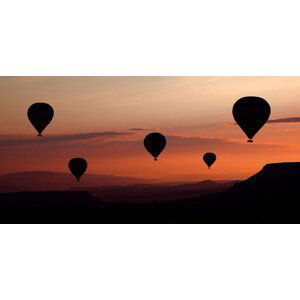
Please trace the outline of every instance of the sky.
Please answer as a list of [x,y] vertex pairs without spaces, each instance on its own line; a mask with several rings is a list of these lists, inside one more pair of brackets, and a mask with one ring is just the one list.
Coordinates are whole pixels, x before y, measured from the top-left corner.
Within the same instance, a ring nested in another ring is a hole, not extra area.
[[[0,77],[0,174],[24,171],[51,171],[68,172],[68,161],[74,157],[84,157],[88,162],[88,173],[158,179],[170,181],[195,181],[208,179],[219,180],[244,179],[259,171],[265,164],[274,162],[299,161],[300,155],[300,77],[141,77]],[[270,121],[255,135],[253,144],[247,143],[247,138],[240,128],[233,122],[232,107],[236,100],[245,96],[258,96],[267,100],[271,107]],[[27,119],[27,108],[35,102],[47,102],[53,107],[55,114],[52,122],[45,130],[42,138],[38,138],[35,130]],[[144,148],[143,139],[149,132],[159,131],[167,137],[167,146],[156,163]],[[218,159],[209,171],[201,158],[205,152],[215,152]]]

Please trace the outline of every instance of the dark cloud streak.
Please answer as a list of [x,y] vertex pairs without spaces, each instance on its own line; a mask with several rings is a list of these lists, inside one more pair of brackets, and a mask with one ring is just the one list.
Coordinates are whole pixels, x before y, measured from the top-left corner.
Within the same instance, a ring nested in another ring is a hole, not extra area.
[[9,136],[5,135],[0,137],[0,148],[18,147],[32,144],[36,144],[40,145],[43,144],[62,143],[66,143],[73,142],[82,141],[105,138],[111,138],[131,135],[134,133],[128,132],[106,131],[104,132],[97,132],[85,133],[65,135],[54,135],[44,136],[41,138],[36,137],[20,136]]
[[289,118],[273,119],[272,121],[272,119],[267,122],[268,123],[296,123],[300,122],[300,117],[289,117]]
[[[296,123],[300,122],[300,117],[287,117],[287,118],[271,119],[266,122],[268,123],[272,123],[270,124],[275,123],[275,124],[278,123],[278,124],[285,123]],[[236,123],[231,123],[227,124],[229,126],[233,126],[238,124]]]
[[135,131],[154,131],[159,129],[157,128],[142,128],[136,127],[138,128],[132,128],[128,130]]

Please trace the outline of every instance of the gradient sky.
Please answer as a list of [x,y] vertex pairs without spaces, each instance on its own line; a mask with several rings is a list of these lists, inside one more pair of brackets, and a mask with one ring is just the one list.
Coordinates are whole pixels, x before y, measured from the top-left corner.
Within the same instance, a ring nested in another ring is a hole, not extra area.
[[[267,162],[300,161],[300,77],[0,77],[0,107],[1,111],[0,126],[0,173],[41,170],[68,172],[67,165],[70,158],[80,156],[86,158],[89,164],[88,173],[138,177],[168,180],[239,179],[245,178],[260,170]],[[255,137],[253,144],[246,143],[247,138],[237,125],[233,125],[232,108],[235,101],[242,97],[251,95],[265,98],[271,106],[271,122],[265,125]],[[44,132],[44,138],[37,138],[36,133],[27,118],[27,109],[32,103],[41,101],[49,103],[55,110],[54,119]],[[159,131],[167,137],[167,146],[156,163],[143,147],[143,137],[152,131]],[[210,172],[202,160],[203,154],[208,151],[217,153],[218,158]]]

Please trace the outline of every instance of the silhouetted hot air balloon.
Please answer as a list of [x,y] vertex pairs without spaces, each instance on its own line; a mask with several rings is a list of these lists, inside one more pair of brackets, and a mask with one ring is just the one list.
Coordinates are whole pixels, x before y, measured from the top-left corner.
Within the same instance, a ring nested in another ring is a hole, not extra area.
[[262,128],[269,118],[271,111],[270,105],[267,101],[262,98],[253,96],[248,96],[240,99],[234,104],[232,112],[234,118],[236,122],[244,132],[247,136],[249,138],[248,142],[253,142],[253,138],[258,131]]
[[157,158],[166,146],[166,139],[161,133],[155,132],[147,135],[144,140],[144,145],[147,151],[153,156],[155,161],[157,160]]
[[51,121],[54,115],[54,111],[52,107],[49,104],[40,102],[41,103],[35,103],[30,106],[27,113],[28,117],[29,120],[34,127],[37,131],[38,132],[38,136],[42,136],[42,134],[41,134]]
[[81,158],[74,158],[70,160],[68,165],[71,172],[77,180],[79,183],[80,179],[85,172],[87,168],[87,162],[85,159]]
[[204,161],[207,165],[210,170],[211,165],[216,161],[216,155],[214,153],[208,152],[207,154],[206,152],[203,156],[203,159]]

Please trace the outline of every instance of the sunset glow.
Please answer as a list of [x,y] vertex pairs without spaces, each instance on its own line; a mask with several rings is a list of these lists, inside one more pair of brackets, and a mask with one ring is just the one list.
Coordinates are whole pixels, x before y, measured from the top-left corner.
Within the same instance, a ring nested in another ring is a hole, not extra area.
[[[300,77],[0,77],[1,102],[0,136],[1,162],[0,173],[41,170],[68,172],[67,165],[70,158],[80,156],[85,157],[89,164],[87,173],[159,179],[170,181],[194,181],[206,179],[244,179],[258,171],[266,164],[272,162],[299,161],[300,139]],[[250,95],[262,97],[268,101],[271,106],[270,120],[255,137],[253,144],[249,144],[245,135],[234,122],[232,115],[232,106],[237,99]],[[26,113],[30,104],[40,101],[47,102],[54,108],[55,114],[52,123],[46,128],[43,138],[37,138],[35,130],[28,121]],[[144,135],[157,130],[167,137],[167,146],[156,163],[143,146]],[[203,162],[202,157],[205,152],[213,152],[217,154],[217,160],[210,171]]]

